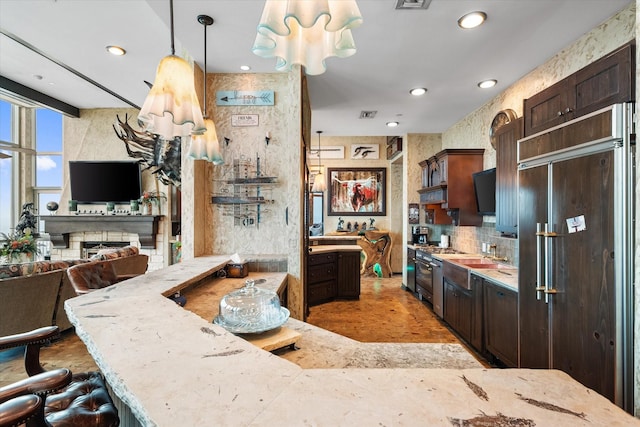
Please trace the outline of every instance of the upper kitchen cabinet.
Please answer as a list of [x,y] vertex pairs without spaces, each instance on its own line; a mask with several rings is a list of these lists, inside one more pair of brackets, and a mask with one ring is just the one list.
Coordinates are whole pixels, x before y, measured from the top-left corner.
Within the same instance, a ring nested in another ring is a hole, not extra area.
[[483,170],[483,149],[448,149],[440,152],[434,156],[421,162],[422,172],[422,189],[418,190],[420,197],[420,203],[425,207],[426,217],[426,222],[430,224],[450,224],[468,226],[478,226],[482,224],[482,217],[477,213],[472,174]]
[[566,78],[533,96],[524,100],[524,136],[529,136],[612,104],[634,100],[635,86],[634,82],[635,47],[633,43],[628,43],[617,50],[587,66]]
[[504,235],[517,236],[517,224],[518,220],[517,215],[518,194],[517,179],[517,140],[522,138],[522,127],[523,119],[519,118],[508,123],[497,129],[494,135],[496,154],[496,230]]

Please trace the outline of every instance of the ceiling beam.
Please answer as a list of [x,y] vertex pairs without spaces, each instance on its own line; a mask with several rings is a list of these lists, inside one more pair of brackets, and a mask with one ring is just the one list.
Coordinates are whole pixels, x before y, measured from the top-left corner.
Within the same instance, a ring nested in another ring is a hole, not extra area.
[[80,117],[79,109],[62,101],[44,94],[14,81],[0,75],[0,92],[8,92],[7,95],[11,97],[16,97],[29,103],[34,103],[38,105],[58,112],[76,118]]

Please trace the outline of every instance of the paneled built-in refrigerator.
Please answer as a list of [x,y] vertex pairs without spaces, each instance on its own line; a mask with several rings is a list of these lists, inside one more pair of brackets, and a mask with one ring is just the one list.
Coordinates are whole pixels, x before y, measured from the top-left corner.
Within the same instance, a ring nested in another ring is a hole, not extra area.
[[518,141],[519,223],[519,366],[525,368],[558,368],[630,412],[633,402],[633,243],[635,130],[632,104],[617,104]]

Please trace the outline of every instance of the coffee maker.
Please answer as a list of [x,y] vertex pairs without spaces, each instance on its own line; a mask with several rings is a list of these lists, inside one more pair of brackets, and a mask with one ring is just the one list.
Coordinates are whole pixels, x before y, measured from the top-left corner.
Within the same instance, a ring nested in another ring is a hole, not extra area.
[[428,244],[428,240],[429,228],[425,226],[412,226],[412,244]]

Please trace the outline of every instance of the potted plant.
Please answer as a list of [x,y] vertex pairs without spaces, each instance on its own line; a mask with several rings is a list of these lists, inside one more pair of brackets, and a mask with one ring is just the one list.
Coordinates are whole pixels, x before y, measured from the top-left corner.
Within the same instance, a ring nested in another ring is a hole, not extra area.
[[145,191],[142,196],[139,200],[139,202],[142,207],[142,213],[144,214],[151,215],[153,211],[154,204],[157,208],[158,215],[160,214],[160,210],[161,200],[168,200],[165,194],[161,192],[157,191]]
[[34,237],[31,235],[30,231],[23,234],[16,232],[8,234],[0,233],[0,255],[5,259],[7,263],[28,262],[34,260],[35,255],[39,253]]

